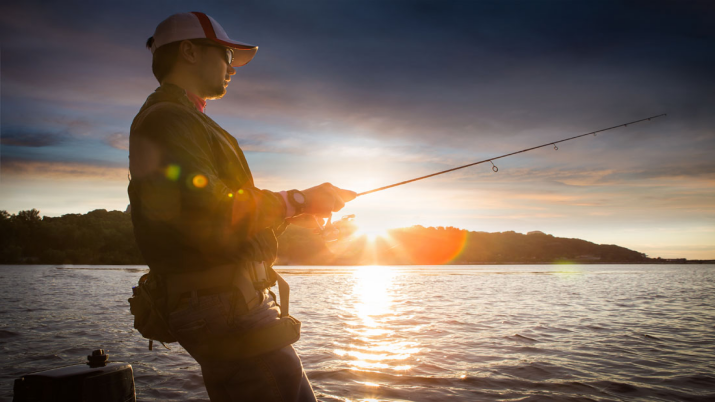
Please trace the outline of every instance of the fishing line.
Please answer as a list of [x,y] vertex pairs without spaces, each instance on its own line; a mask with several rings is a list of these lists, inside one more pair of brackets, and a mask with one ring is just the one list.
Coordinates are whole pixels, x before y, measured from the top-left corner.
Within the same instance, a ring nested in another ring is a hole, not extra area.
[[417,181],[439,175],[488,162],[491,162],[493,171],[498,173],[498,168],[493,161],[499,159],[514,155],[549,146],[553,146],[554,150],[558,150],[557,144],[582,137],[599,133],[630,125],[668,115],[666,114],[661,114],[607,128],[598,130],[583,134],[547,143],[537,146],[510,153],[480,161],[442,171],[423,176],[367,191],[357,194],[357,196],[361,196],[395,187]]

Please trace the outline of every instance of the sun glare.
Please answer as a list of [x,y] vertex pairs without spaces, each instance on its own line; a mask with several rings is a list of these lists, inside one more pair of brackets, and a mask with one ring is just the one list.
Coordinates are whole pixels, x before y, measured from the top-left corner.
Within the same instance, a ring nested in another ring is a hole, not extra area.
[[378,238],[388,238],[388,233],[386,228],[379,228],[371,226],[359,226],[354,235],[356,237],[360,237],[364,236],[367,237],[368,241],[374,241]]
[[421,349],[418,342],[403,340],[402,336],[389,328],[392,321],[400,317],[399,310],[393,299],[395,292],[394,280],[397,273],[393,267],[376,265],[356,267],[354,274],[354,287],[351,293],[355,298],[348,309],[354,316],[345,323],[349,326],[346,330],[355,341],[347,345],[342,345],[334,350],[335,354],[345,359],[354,370],[387,372],[400,374],[411,369],[410,361],[415,354],[419,353]]

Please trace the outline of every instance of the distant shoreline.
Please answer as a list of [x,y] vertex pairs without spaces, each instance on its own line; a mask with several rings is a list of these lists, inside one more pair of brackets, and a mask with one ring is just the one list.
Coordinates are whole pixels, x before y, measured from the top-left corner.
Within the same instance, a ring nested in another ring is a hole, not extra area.
[[[426,227],[419,225],[388,230],[386,236],[373,239],[359,234],[357,225],[349,220],[340,224],[345,236],[339,248],[331,248],[323,238],[309,229],[291,225],[278,237],[277,265],[355,266],[370,265],[507,265],[598,264],[704,264],[715,263],[715,259],[696,259],[651,257],[643,253],[613,244],[599,244],[576,238],[564,238],[538,231],[532,231],[525,234],[513,231],[495,232],[470,231],[454,227]],[[130,215],[119,211],[94,210],[85,214],[68,214],[61,217],[40,217],[39,210],[31,209],[12,215],[0,209],[0,264],[143,265],[145,261],[137,244]]]
[[531,265],[636,265],[651,264],[655,265],[672,264],[715,264],[715,260],[693,260],[684,262],[680,261],[675,262],[667,261],[627,262],[595,262],[591,261],[585,262],[576,261],[560,262],[491,262],[457,263],[435,264],[367,264],[363,265],[343,264],[277,264],[274,266],[370,266],[374,265],[381,266],[381,265],[388,266],[483,266],[506,265],[522,265],[526,266]]
[[279,263],[274,266],[369,266],[374,265],[397,266],[476,266],[499,265],[633,265],[652,264],[656,265],[667,264],[715,264],[715,259],[711,260],[670,260],[662,259],[660,260],[654,259],[651,261],[625,261],[621,262],[607,261],[602,262],[596,261],[578,261],[574,260],[562,261],[538,262],[472,262],[456,263],[434,264],[381,264],[377,263],[373,264],[341,264],[337,263],[329,264],[301,264]]
[[466,263],[452,264],[455,265],[627,265],[650,264],[715,264],[715,260],[696,260],[691,261],[664,261],[660,262],[656,261],[636,262],[608,262],[586,261],[551,262],[538,262],[534,263],[516,262],[499,262],[491,263],[487,262],[473,263]]
[[[715,264],[715,260],[692,260],[694,261],[678,262],[593,262],[536,262],[532,263],[514,262],[490,262],[468,263],[442,264],[379,264],[361,265],[339,264],[276,264],[275,267],[303,267],[307,266],[314,267],[350,267],[373,266],[511,266],[564,265],[664,265],[668,264],[673,265],[692,265]],[[133,267],[126,267],[122,264],[89,264],[85,265],[79,264],[56,264],[17,263],[13,264],[0,264],[0,266],[55,266],[56,269],[88,269],[97,270],[104,266],[123,267],[127,270],[134,271],[140,271],[145,269]],[[149,266],[145,265],[132,265],[135,266]]]

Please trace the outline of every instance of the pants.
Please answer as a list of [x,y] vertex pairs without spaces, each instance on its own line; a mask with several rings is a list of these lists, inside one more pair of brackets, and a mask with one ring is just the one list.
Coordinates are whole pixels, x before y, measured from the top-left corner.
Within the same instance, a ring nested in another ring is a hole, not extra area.
[[211,401],[317,401],[303,368],[300,359],[291,345],[256,357],[230,360],[218,360],[201,356],[196,347],[210,343],[212,336],[243,332],[250,328],[263,325],[278,318],[281,312],[270,294],[264,292],[262,303],[246,315],[236,315],[232,294],[224,293],[202,296],[193,295],[180,303],[178,308],[169,314],[169,323],[179,342],[201,366],[205,385]]

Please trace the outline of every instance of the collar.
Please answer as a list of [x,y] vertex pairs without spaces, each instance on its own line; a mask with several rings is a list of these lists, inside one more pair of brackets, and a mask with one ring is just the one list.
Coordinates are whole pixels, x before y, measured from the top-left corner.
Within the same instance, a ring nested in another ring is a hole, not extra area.
[[204,106],[200,103],[196,103],[189,98],[189,94],[182,88],[170,83],[165,83],[156,89],[155,92],[150,95],[145,103],[142,107],[142,109],[146,108],[156,103],[166,101],[178,103],[202,112],[204,111],[205,103],[201,98],[195,96],[197,99],[203,101]]
[[205,100],[201,98],[197,95],[191,92],[187,91],[185,91],[187,96],[189,99],[200,112],[204,113],[206,105],[206,100]]

